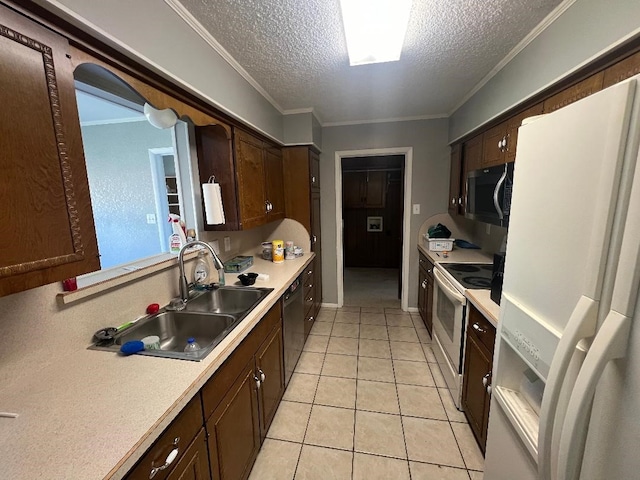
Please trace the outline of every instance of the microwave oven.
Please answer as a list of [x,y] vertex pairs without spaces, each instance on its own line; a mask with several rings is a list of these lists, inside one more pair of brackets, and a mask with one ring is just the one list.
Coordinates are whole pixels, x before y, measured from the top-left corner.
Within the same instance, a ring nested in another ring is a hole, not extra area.
[[493,167],[475,170],[468,173],[466,180],[466,200],[465,217],[475,220],[504,227],[508,226],[513,184],[514,161],[506,164]]

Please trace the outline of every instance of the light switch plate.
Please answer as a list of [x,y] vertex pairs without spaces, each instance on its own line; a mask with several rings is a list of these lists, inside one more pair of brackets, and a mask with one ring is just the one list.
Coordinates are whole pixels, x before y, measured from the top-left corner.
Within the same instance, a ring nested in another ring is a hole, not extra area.
[[155,214],[147,214],[146,217],[147,224],[156,224],[156,218]]
[[231,250],[231,244],[230,237],[226,236],[228,237],[224,237],[224,251],[227,252]]
[[413,214],[420,214],[420,204],[413,204]]

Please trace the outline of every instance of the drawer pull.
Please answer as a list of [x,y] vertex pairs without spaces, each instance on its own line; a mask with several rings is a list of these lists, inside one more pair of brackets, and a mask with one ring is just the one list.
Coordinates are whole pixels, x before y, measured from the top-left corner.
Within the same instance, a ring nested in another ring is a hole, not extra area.
[[263,369],[259,369],[260,378],[261,382],[264,382],[266,378],[266,377],[265,373],[261,370]]
[[487,330],[482,328],[478,323],[474,323],[472,326],[475,331],[482,334],[482,333],[486,333]]
[[312,288],[313,286],[312,282],[311,284],[309,284],[308,283],[307,288]]
[[313,301],[313,297],[309,297],[307,300],[307,302],[312,302]]
[[261,385],[261,381],[255,374],[254,376],[254,380],[256,384],[257,389],[260,389]]
[[309,270],[307,273],[307,275],[309,275],[313,274],[313,270]]
[[157,473],[166,469],[174,462],[178,455],[179,451],[178,444],[180,440],[180,437],[176,437],[173,442],[173,446],[175,447],[169,454],[166,458],[165,463],[161,466],[152,468],[149,475],[149,479],[152,479]]
[[314,317],[312,316],[311,315],[308,319],[309,322],[313,322],[314,321]]

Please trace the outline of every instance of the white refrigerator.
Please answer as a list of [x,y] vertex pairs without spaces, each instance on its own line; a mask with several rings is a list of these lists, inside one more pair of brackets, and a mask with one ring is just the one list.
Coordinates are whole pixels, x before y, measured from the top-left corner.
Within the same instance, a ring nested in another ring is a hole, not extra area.
[[640,478],[640,308],[637,304],[640,270],[640,168],[637,168],[640,133],[640,77],[634,77],[552,113],[525,120],[519,131],[503,287],[491,389],[492,394],[484,480],[617,480]]

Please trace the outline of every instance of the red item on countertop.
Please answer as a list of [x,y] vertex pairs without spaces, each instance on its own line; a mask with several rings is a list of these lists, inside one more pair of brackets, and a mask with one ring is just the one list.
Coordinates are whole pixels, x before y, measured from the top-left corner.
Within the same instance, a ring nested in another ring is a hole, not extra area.
[[158,312],[160,308],[159,304],[155,303],[148,305],[146,311],[147,314],[154,314]]

